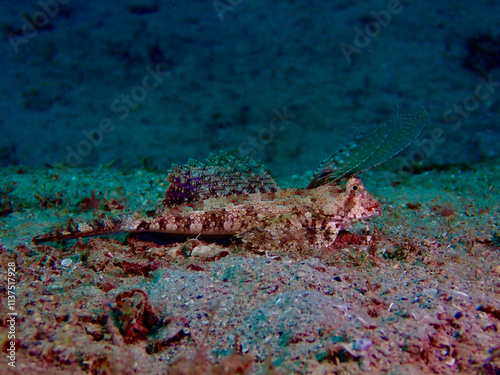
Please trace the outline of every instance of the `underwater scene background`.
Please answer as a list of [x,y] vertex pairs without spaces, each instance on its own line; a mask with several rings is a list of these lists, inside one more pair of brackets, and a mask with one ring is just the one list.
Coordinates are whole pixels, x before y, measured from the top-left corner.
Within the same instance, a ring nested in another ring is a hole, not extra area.
[[289,1],[141,1],[137,0],[72,2],[67,1],[3,1],[0,22],[2,32],[0,96],[1,115],[0,164],[39,166],[61,163],[72,167],[95,166],[111,163],[126,167],[148,165],[167,169],[172,162],[184,162],[188,157],[201,158],[218,149],[235,150],[264,162],[276,174],[303,173],[358,134],[385,122],[397,113],[425,109],[431,114],[413,165],[465,164],[498,157],[500,95],[498,91],[500,56],[497,15],[500,5],[497,1]]
[[[0,267],[0,374],[429,374],[500,374],[500,144],[500,0],[423,0],[124,0],[120,1],[0,0]],[[366,172],[411,142],[400,154]]]

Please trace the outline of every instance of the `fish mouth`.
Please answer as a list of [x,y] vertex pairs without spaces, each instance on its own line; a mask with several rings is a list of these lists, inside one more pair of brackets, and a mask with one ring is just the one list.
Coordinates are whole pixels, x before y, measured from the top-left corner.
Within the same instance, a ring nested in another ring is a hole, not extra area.
[[370,203],[372,203],[366,206],[365,205],[366,210],[370,213],[370,216],[374,216],[375,215],[380,216],[382,213],[382,207],[381,207],[379,202],[378,201],[373,199]]
[[381,214],[381,212],[378,212],[369,214],[366,215],[355,219],[356,221],[356,222],[369,220],[370,219],[376,216],[380,216]]
[[378,205],[368,210],[372,212],[372,216],[380,216],[382,214],[382,210],[380,206]]
[[367,212],[367,214],[362,216],[357,219],[359,220],[366,220],[371,218],[375,216],[381,216],[382,212],[381,206],[377,204],[366,208]]

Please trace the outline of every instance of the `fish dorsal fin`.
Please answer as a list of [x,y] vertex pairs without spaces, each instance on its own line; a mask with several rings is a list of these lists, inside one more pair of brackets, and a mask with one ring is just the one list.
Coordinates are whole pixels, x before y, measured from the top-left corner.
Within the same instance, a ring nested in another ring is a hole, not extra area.
[[320,186],[326,183],[337,183],[345,179],[363,172],[375,166],[380,164],[396,155],[408,146],[417,138],[425,125],[428,114],[424,110],[423,112],[398,115],[392,120],[372,131],[366,134],[359,136],[353,141],[346,146],[336,152],[324,161],[319,167],[313,176],[307,188],[312,188]]
[[224,196],[236,194],[246,194],[264,192],[274,192],[280,189],[270,174],[260,163],[248,157],[242,155],[236,156],[223,150],[216,154],[211,153],[204,163],[191,159],[183,166],[173,165],[167,178],[170,183],[162,203],[169,207],[213,197]]

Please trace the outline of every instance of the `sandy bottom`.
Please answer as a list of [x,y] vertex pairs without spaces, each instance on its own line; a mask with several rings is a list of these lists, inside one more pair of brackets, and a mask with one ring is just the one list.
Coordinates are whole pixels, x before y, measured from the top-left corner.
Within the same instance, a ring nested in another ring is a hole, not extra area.
[[[434,373],[498,374],[500,370],[500,313],[499,204],[500,168],[493,163],[460,170],[430,171],[404,179],[385,171],[368,172],[361,176],[367,187],[383,203],[384,215],[369,222],[369,232],[361,225],[340,236],[333,248],[312,250],[307,254],[292,254],[282,247],[264,256],[244,252],[238,245],[206,244],[196,240],[180,244],[168,244],[141,238],[119,236],[34,246],[30,238],[66,222],[69,217],[84,221],[102,213],[118,216],[131,212],[146,212],[165,192],[164,175],[153,171],[123,171],[105,168],[94,171],[1,169],[0,222],[2,270],[7,270],[10,261],[15,263],[15,334],[15,374],[245,374],[356,374],[360,373],[409,374]],[[3,286],[0,320],[2,355],[0,359],[2,371],[8,368],[9,331],[7,290]],[[283,184],[298,184],[300,179]]]

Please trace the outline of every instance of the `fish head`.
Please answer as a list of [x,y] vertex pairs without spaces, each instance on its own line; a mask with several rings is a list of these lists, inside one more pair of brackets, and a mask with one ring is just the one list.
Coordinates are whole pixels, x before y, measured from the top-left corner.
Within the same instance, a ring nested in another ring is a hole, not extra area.
[[360,179],[352,176],[344,185],[326,184],[314,189],[316,212],[330,222],[346,223],[363,220],[376,216],[381,214],[381,207],[379,201],[369,193]]
[[344,192],[344,211],[345,217],[349,220],[364,220],[373,216],[377,216],[381,215],[382,211],[379,201],[370,194],[359,178],[353,177],[347,181]]

